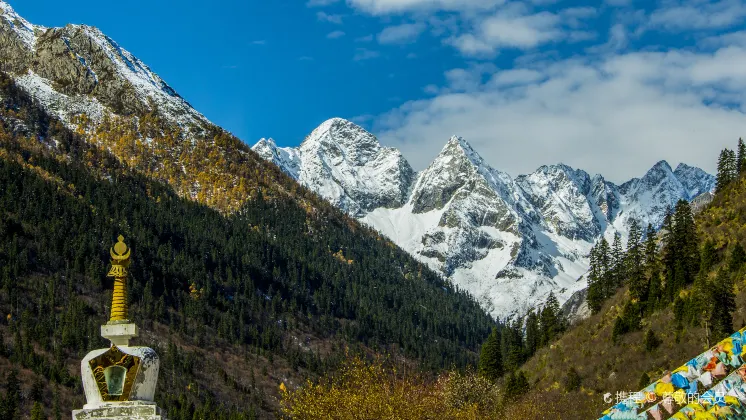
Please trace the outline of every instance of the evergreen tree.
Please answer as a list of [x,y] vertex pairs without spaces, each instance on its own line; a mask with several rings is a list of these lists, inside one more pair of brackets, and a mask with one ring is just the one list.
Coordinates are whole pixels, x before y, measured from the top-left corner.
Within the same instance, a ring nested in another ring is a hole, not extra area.
[[525,349],[526,357],[529,358],[534,354],[541,344],[542,339],[539,321],[539,316],[532,310],[530,310],[526,317]]
[[542,338],[542,345],[548,344],[561,333],[565,330],[566,324],[562,315],[560,306],[553,292],[550,292],[550,294],[545,305],[541,311],[540,318]]
[[604,299],[612,295],[615,290],[615,280],[613,266],[613,259],[611,253],[611,248],[608,242],[605,238],[602,238],[599,244],[598,254],[600,270],[601,270],[601,279],[602,295]]
[[511,372],[507,378],[505,384],[505,398],[507,402],[511,402],[527,392],[530,388],[525,374],[521,371],[516,372]]
[[44,412],[41,404],[39,401],[35,401],[33,405],[31,412],[31,420],[41,420],[45,419]]
[[641,242],[641,231],[638,222],[633,219],[630,226],[626,255],[626,264],[627,280],[632,298],[644,301],[648,296],[648,288],[649,282],[645,276],[644,267],[645,260]]
[[15,369],[11,369],[8,373],[6,379],[5,396],[2,401],[2,407],[0,407],[0,412],[2,418],[6,420],[14,420],[20,417],[19,409],[21,401],[20,384],[17,376],[17,372]]
[[643,372],[639,381],[638,384],[637,388],[641,389],[645,388],[649,385],[651,381],[649,376],[647,372]]
[[576,369],[572,365],[568,370],[565,381],[565,387],[566,391],[571,392],[580,389],[582,383],[582,379]]
[[523,338],[523,327],[522,319],[519,318],[507,324],[506,325],[503,330],[501,348],[502,346],[503,366],[505,372],[511,371],[511,372],[519,368],[525,360],[525,356]]
[[500,345],[500,332],[497,327],[493,327],[492,331],[485,342],[482,346],[479,359],[478,369],[481,375],[492,381],[499,379],[504,373],[503,368],[502,357]]
[[624,252],[622,246],[621,235],[617,232],[616,232],[613,240],[611,252],[611,261],[613,273],[612,276],[612,283],[610,288],[607,292],[607,297],[612,296],[615,292],[623,283],[626,276]]
[[683,271],[682,276],[684,282],[681,286],[692,284],[699,270],[700,257],[699,252],[699,245],[693,213],[689,202],[685,200],[679,200],[676,207],[674,227],[675,237],[675,241],[680,250],[680,266]]
[[746,171],[746,145],[742,139],[743,138],[739,138],[738,142],[736,162],[737,172],[739,175]]
[[719,256],[716,248],[714,243],[712,239],[707,239],[704,243],[702,247],[701,256],[701,263],[700,270],[703,274],[707,272],[719,262]]
[[728,262],[729,271],[734,274],[738,272],[746,261],[746,253],[740,243],[737,242],[732,251]]
[[735,310],[735,295],[733,282],[729,273],[725,270],[721,269],[715,279],[710,286],[710,295],[711,313],[709,322],[714,339],[718,340],[732,333],[733,323],[733,319],[732,315]]
[[660,346],[662,342],[656,335],[652,329],[648,329],[645,335],[643,343],[645,348],[647,352],[651,352]]
[[600,250],[600,243],[596,243],[592,248],[590,252],[590,266],[588,276],[587,302],[592,313],[597,313],[601,308],[604,298],[605,293],[604,280],[604,274],[602,268],[599,254]]
[[736,155],[734,151],[727,149],[723,149],[720,154],[717,167],[716,186],[716,192],[720,192],[735,179],[738,171],[738,167]]
[[656,232],[651,223],[649,223],[646,230],[645,237],[644,254],[645,252],[645,265],[647,270],[651,270],[653,266],[658,265],[658,250],[656,238]]

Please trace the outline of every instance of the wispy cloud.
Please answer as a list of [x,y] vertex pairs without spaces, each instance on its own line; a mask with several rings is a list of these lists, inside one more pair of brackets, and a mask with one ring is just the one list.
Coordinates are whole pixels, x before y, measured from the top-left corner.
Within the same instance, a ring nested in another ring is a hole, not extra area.
[[725,28],[742,23],[746,15],[746,4],[741,0],[725,0],[709,2],[705,2],[698,0],[685,0],[671,3],[665,2],[656,10],[651,13],[648,28],[653,30],[661,28],[677,32],[693,29],[704,29]]
[[374,37],[372,34],[364,36],[360,37],[359,37],[354,40],[357,42],[369,42],[373,41]]
[[354,61],[361,61],[373,59],[380,57],[380,53],[376,51],[363,48],[357,48],[353,58]]
[[741,73],[746,64],[746,48],[730,45],[711,52],[695,52],[672,49],[668,51],[612,53],[601,56],[538,61],[508,70],[479,66],[451,70],[446,73],[447,84],[442,87],[428,85],[424,90],[433,96],[428,99],[412,101],[375,118],[373,127],[384,143],[401,148],[415,168],[422,168],[431,160],[451,134],[463,135],[494,166],[514,174],[532,172],[538,165],[559,161],[604,175],[615,181],[621,181],[643,173],[658,160],[666,158],[672,163],[685,161],[713,172],[716,152],[744,134],[746,115],[746,82]]
[[318,21],[327,22],[335,24],[342,24],[343,22],[343,16],[338,14],[328,14],[322,11],[318,11],[316,15]]
[[439,10],[448,11],[471,11],[488,10],[492,9],[496,6],[504,4],[506,0],[347,0],[348,4],[365,12],[377,15],[381,15],[415,11],[413,12],[435,11]]
[[345,32],[339,30],[328,33],[326,36],[329,39],[336,39],[345,36]]
[[267,41],[265,40],[256,40],[251,42],[252,45],[266,45]]
[[378,43],[385,44],[406,43],[411,42],[418,38],[420,34],[424,31],[426,27],[424,23],[413,23],[409,24],[403,24],[387,27],[377,35]]
[[302,56],[298,58],[298,61],[313,61],[314,59],[313,57],[307,56]]
[[323,7],[331,5],[338,2],[340,0],[309,0],[305,3],[307,7]]

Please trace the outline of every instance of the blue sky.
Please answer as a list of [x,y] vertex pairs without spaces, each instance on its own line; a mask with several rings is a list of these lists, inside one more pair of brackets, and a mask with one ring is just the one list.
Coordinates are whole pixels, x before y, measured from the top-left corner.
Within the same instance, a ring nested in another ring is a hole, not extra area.
[[416,169],[423,169],[452,135],[462,135],[495,167],[513,175],[529,172],[541,165],[562,162],[618,181],[641,175],[658,160],[667,159],[673,165],[682,161],[713,171],[718,150],[746,135],[746,33],[744,29],[746,6],[742,1],[663,0],[659,1],[607,0],[601,2],[476,0],[397,0],[149,1],[105,2],[85,0],[10,0],[17,12],[33,23],[48,26],[81,23],[96,26],[146,63],[203,114],[252,145],[261,137],[273,137],[279,145],[295,146],[323,120],[337,116],[355,120],[378,136],[384,144],[400,148]]

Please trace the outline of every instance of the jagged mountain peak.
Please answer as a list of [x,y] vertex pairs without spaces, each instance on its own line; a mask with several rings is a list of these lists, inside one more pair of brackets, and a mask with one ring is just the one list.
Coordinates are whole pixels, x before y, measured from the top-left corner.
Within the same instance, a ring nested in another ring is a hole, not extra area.
[[466,158],[474,165],[479,167],[484,165],[484,160],[468,141],[462,137],[454,135],[448,141],[439,154],[435,161],[446,159],[447,160],[453,157],[458,157],[462,156]]
[[325,121],[310,133],[299,147],[305,153],[321,153],[330,155],[338,159],[348,160],[354,165],[363,165],[376,157],[383,147],[374,135],[355,123],[342,118],[332,118]]
[[45,27],[34,25],[29,22],[21,16],[17,14],[10,4],[2,0],[0,0],[0,16],[20,38],[29,49],[33,49],[36,42],[37,34],[47,29]]
[[687,165],[681,162],[674,171],[674,174],[688,192],[690,200],[698,196],[713,191],[716,185],[716,178],[700,168]]
[[94,122],[106,115],[137,116],[157,110],[164,119],[177,124],[188,132],[204,132],[211,124],[202,114],[198,112],[172,88],[145,64],[96,27],[85,25],[71,24],[55,28],[47,28],[31,24],[16,13],[7,2],[0,1],[0,68],[11,73],[16,83],[35,97],[46,110],[58,117],[70,127],[74,127],[73,117],[85,112]]

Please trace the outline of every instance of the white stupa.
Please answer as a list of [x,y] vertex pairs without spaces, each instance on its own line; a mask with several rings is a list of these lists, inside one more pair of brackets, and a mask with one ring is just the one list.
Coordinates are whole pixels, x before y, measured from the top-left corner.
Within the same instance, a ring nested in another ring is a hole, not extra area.
[[129,345],[129,340],[138,336],[137,326],[128,320],[127,293],[126,286],[127,270],[130,260],[130,250],[123,241],[123,237],[119,236],[117,244],[110,250],[112,266],[108,276],[115,278],[110,321],[101,326],[101,335],[112,342],[110,348],[94,350],[87,354],[81,363],[81,374],[87,402],[81,410],[73,410],[72,420],[95,419],[127,419],[162,420],[161,411],[153,400],[159,372],[159,360],[155,351],[149,348]]

